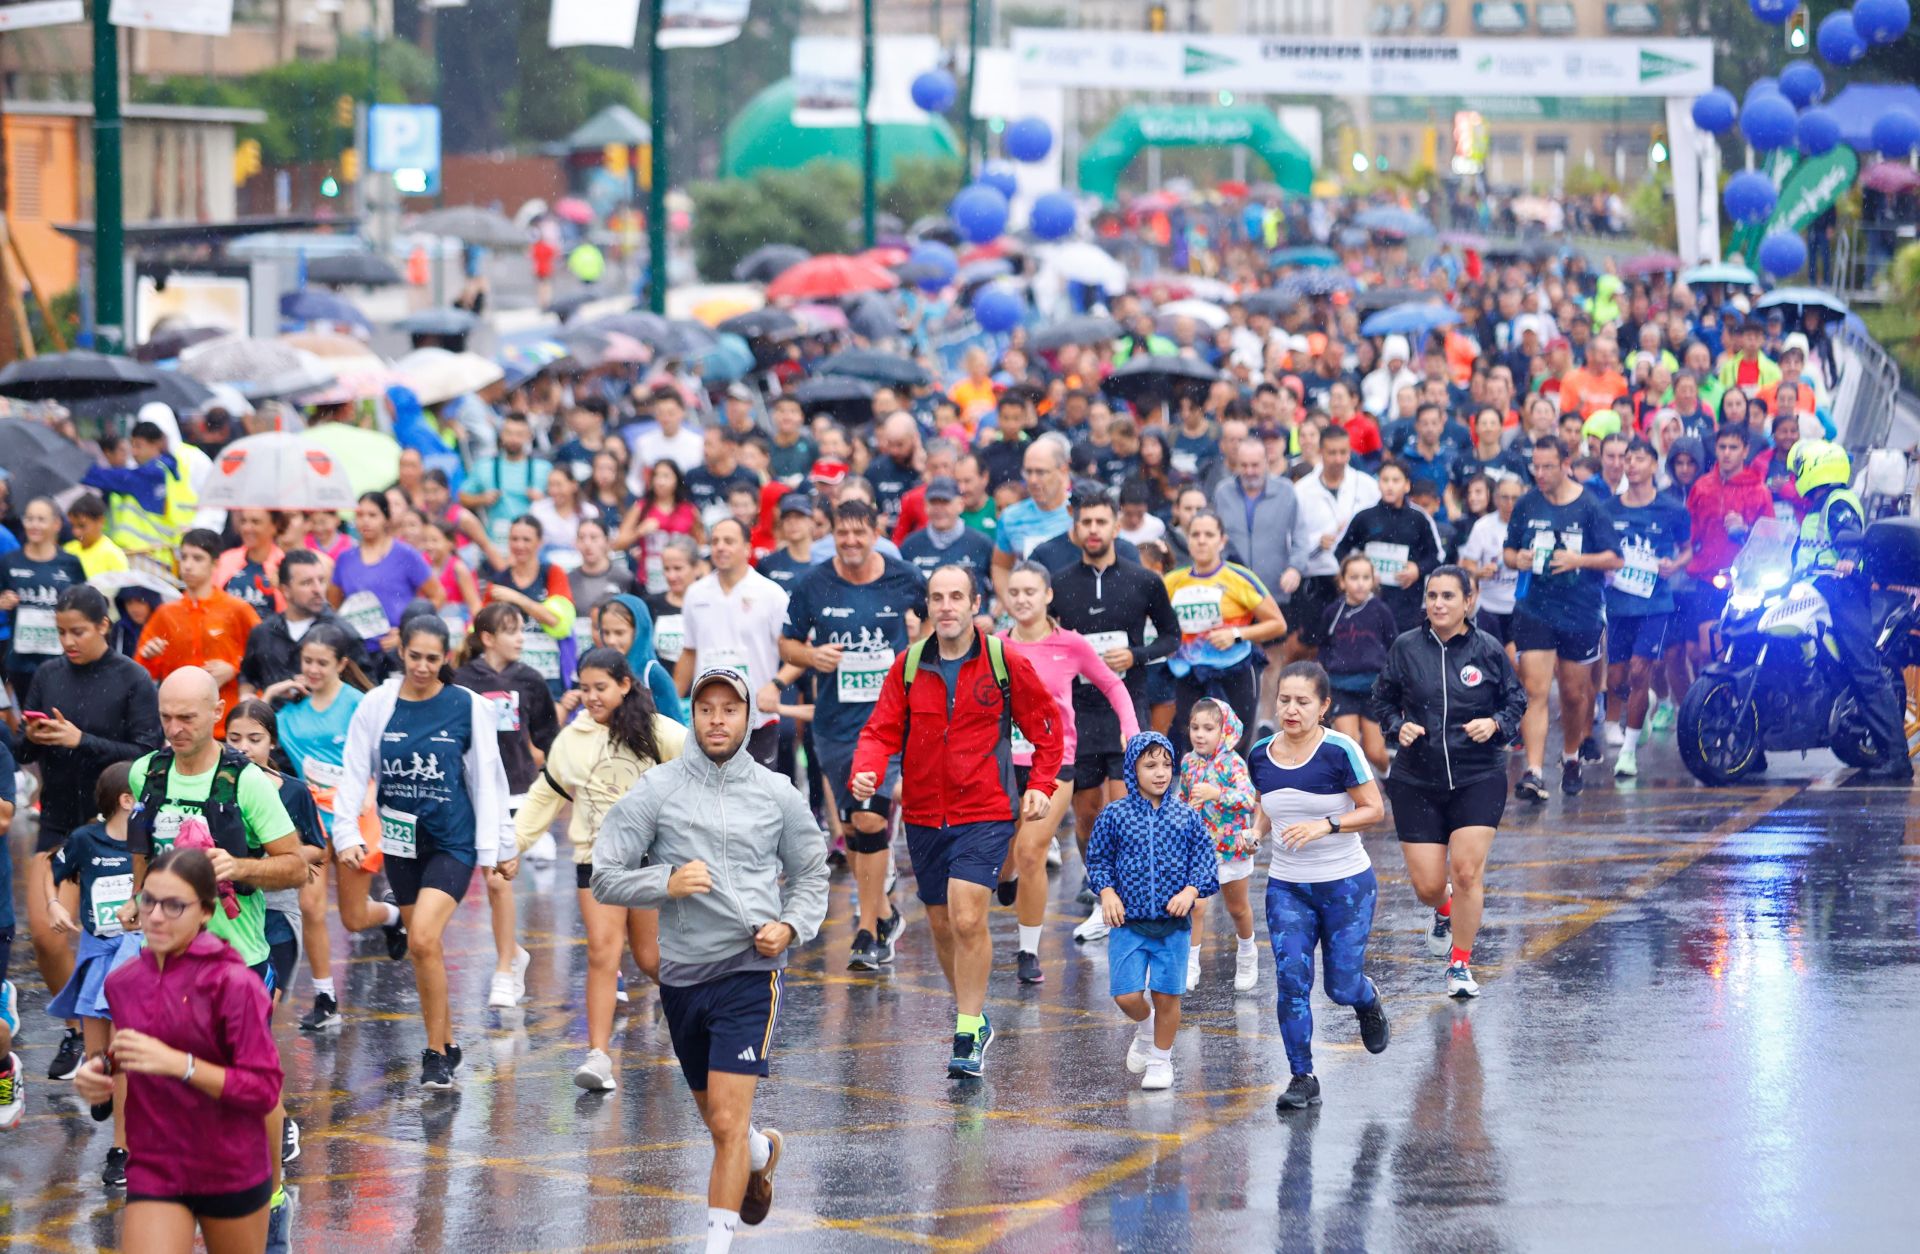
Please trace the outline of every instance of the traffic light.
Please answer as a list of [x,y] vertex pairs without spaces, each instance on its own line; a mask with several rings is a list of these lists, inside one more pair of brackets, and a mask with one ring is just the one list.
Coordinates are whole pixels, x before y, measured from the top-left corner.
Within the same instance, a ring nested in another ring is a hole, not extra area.
[[609,143],[603,147],[603,168],[611,175],[618,177],[625,177],[629,169],[629,148],[623,143]]
[[342,151],[339,158],[340,180],[347,183],[358,183],[360,176],[360,156],[357,149],[351,147]]
[[1652,127],[1649,151],[1649,159],[1652,164],[1659,165],[1666,163],[1670,154],[1667,127],[1663,124],[1656,124]]
[[338,181],[330,175],[324,178],[320,186],[320,192],[323,197],[331,199],[337,197],[341,191]]
[[260,141],[253,139],[247,139],[236,145],[234,156],[234,181],[236,186],[242,185],[262,169],[262,149]]
[[1168,14],[1167,5],[1163,3],[1153,3],[1148,6],[1147,23],[1147,29],[1154,33],[1164,33],[1168,27]]
[[346,94],[342,94],[336,99],[334,113],[334,122],[336,126],[343,128],[352,128],[355,120],[355,102],[353,96]]
[[1785,27],[1786,49],[1791,53],[1805,52],[1809,46],[1810,11],[1807,5],[1801,4],[1791,13]]

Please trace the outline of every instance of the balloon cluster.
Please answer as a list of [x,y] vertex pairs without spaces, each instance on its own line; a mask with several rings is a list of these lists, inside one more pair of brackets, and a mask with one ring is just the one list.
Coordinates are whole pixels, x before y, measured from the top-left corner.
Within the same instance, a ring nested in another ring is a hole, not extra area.
[[1021,322],[1024,314],[1024,302],[1019,293],[1007,285],[995,283],[983,287],[973,298],[973,311],[976,320],[983,330],[996,334],[1010,331]]
[[982,181],[970,185],[956,195],[950,206],[950,216],[962,235],[973,243],[987,243],[1005,232],[1009,212],[1008,197],[997,187]]

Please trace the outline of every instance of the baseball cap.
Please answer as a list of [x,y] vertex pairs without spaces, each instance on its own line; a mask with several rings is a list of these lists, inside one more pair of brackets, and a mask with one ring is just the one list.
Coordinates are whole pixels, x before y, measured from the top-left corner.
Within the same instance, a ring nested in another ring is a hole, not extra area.
[[1549,340],[1546,346],[1549,350],[1558,349],[1571,349],[1570,341],[1566,336],[1556,335]]
[[846,478],[849,472],[849,467],[845,462],[828,459],[819,459],[811,466],[810,477],[814,483],[826,486],[836,486]]
[[728,399],[747,401],[751,402],[754,396],[753,390],[743,382],[736,381],[728,386],[725,393]]
[[781,497],[778,506],[778,514],[783,515],[795,513],[811,515],[814,509],[814,499],[809,493],[802,491],[791,491]]
[[752,698],[745,679],[739,671],[725,667],[711,667],[703,670],[697,675],[689,691],[689,699],[697,698],[702,689],[710,683],[719,682],[725,684],[751,706]]
[[1796,331],[1787,335],[1782,343],[1782,352],[1797,349],[1804,354],[1810,352],[1810,347],[1808,339],[1804,333]]
[[938,476],[928,481],[925,491],[925,499],[929,501],[943,500],[948,501],[959,499],[960,493],[955,479],[947,476]]

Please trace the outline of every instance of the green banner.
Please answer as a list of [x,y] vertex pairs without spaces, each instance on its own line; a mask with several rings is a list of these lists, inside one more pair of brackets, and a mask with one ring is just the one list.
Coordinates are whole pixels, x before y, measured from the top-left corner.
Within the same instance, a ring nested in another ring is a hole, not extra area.
[[1488,122],[1562,121],[1567,122],[1655,123],[1664,117],[1664,102],[1656,98],[1581,97],[1377,96],[1367,105],[1374,123],[1418,123],[1449,127],[1455,112],[1466,110],[1478,112]]
[[[1728,259],[1741,259],[1756,267],[1759,244],[1768,233],[1783,229],[1798,232],[1849,187],[1859,164],[1851,148],[1840,146],[1823,155],[1802,160],[1794,149],[1777,149],[1767,155],[1761,168],[1779,190],[1774,213],[1764,223],[1738,226],[1731,232],[1725,254]],[[1780,226],[1782,210],[1789,204],[1791,187],[1806,187],[1808,177],[1823,184],[1829,181],[1836,164],[1844,164],[1845,172],[1831,198],[1814,209],[1799,226]]]
[[1803,160],[1794,168],[1783,183],[1775,210],[1765,225],[1764,234],[1779,231],[1799,234],[1829,208],[1851,187],[1858,172],[1858,157],[1850,147],[1841,144],[1825,154]]

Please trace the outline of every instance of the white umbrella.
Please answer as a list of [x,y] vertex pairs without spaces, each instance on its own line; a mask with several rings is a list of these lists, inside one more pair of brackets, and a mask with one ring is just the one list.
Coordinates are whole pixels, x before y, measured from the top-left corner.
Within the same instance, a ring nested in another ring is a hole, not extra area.
[[440,348],[423,348],[411,352],[395,363],[395,371],[414,393],[424,407],[430,407],[458,397],[479,391],[504,378],[504,370],[497,363],[472,352],[454,352]]
[[1202,323],[1214,331],[1227,326],[1230,320],[1228,313],[1218,305],[1208,301],[1196,299],[1183,299],[1157,307],[1156,313],[1163,318],[1173,318],[1186,317]]
[[182,594],[178,586],[159,575],[145,571],[132,569],[101,572],[91,577],[87,582],[112,600],[123,588],[138,587],[150,590],[160,597],[163,603],[170,603],[179,599]]
[[1075,241],[1046,250],[1043,255],[1043,266],[1054,270],[1069,281],[1099,288],[1111,294],[1125,292],[1128,277],[1125,265],[1094,243]]
[[200,504],[206,508],[341,511],[353,509],[357,498],[343,462],[331,451],[306,436],[274,432],[239,439],[221,450],[207,479],[200,487]]

